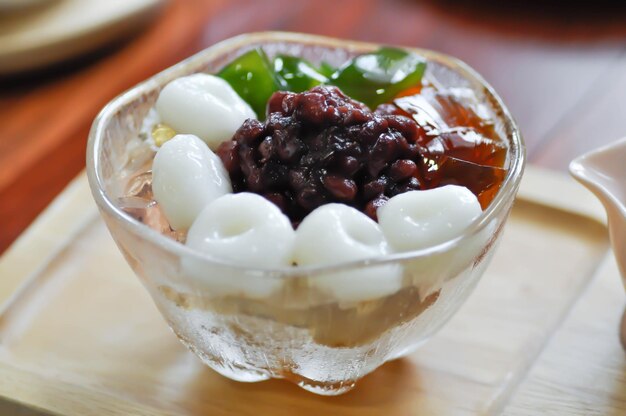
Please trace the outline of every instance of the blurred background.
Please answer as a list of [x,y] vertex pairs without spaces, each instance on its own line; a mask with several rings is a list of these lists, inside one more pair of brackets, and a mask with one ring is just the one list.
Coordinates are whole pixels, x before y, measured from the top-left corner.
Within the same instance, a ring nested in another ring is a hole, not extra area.
[[0,253],[5,250],[34,219],[84,167],[86,140],[93,118],[109,100],[140,81],[221,40],[246,32],[273,30],[305,32],[343,38],[433,49],[459,57],[480,72],[498,91],[521,126],[531,163],[564,172],[569,161],[580,153],[626,135],[626,1],[576,1],[343,0],[0,0]]

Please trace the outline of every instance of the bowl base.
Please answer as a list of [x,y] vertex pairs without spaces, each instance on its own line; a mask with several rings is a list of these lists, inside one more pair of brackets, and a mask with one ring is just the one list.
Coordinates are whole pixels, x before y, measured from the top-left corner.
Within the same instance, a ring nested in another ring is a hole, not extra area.
[[223,376],[236,381],[250,383],[264,381],[272,378],[270,374],[259,370],[255,368],[247,367],[227,362],[215,358],[194,347],[192,343],[188,341],[178,333],[176,333],[177,336],[182,343],[198,357],[200,358],[202,362]]
[[325,382],[313,380],[291,372],[281,374],[279,378],[283,378],[297,385],[301,388],[308,391],[319,395],[330,396],[335,396],[343,394],[351,390],[355,387],[357,380],[346,380],[331,382]]
[[235,381],[253,383],[267,380],[271,378],[280,379],[284,379],[293,383],[306,390],[319,395],[334,396],[343,394],[354,388],[358,380],[346,380],[330,382],[325,382],[313,380],[287,370],[278,374],[274,374],[255,368],[221,360],[198,349],[181,335],[174,331],[177,336],[182,343],[197,356],[201,359],[202,362],[221,375]]

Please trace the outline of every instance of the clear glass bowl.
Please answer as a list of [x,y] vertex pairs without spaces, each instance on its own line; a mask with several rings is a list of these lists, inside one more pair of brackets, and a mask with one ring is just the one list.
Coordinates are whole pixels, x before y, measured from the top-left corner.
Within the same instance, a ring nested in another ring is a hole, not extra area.
[[[328,395],[340,394],[354,387],[357,380],[386,362],[410,353],[433,335],[460,307],[475,287],[490,259],[513,202],[524,167],[524,146],[519,130],[501,100],[487,83],[463,62],[441,54],[424,50],[414,50],[429,61],[426,78],[443,86],[472,88],[496,121],[496,129],[508,146],[507,175],[495,199],[472,226],[456,238],[426,249],[328,267],[297,267],[270,270],[254,269],[224,263],[193,251],[131,218],[115,204],[122,194],[124,170],[130,158],[129,149],[161,88],[175,78],[197,72],[215,72],[234,57],[255,46],[262,46],[269,54],[286,53],[302,56],[316,63],[324,61],[337,65],[357,54],[376,49],[379,45],[360,43],[300,34],[270,32],[243,35],[218,43],[140,84],[111,101],[95,119],[90,135],[87,156],[87,171],[94,198],[113,237],[130,265],[143,282],[163,316],[181,341],[216,371],[234,380],[250,382],[274,378],[287,379],[312,392]],[[401,273],[400,286],[366,299],[348,299],[320,289],[316,283],[322,279],[334,279],[345,287],[359,288],[359,276],[371,273]]]

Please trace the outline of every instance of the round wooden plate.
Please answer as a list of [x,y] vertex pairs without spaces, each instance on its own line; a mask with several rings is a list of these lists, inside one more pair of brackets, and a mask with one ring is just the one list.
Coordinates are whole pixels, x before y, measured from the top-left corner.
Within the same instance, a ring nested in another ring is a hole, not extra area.
[[11,11],[0,11],[0,75],[4,75],[34,69],[67,59],[84,53],[130,33],[136,30],[154,16],[164,1],[159,0],[49,0],[32,7]]

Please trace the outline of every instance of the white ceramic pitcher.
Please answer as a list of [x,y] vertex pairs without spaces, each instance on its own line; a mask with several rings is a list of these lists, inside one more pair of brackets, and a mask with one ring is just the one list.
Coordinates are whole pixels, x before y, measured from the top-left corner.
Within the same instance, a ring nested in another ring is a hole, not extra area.
[[[607,213],[610,239],[625,286],[626,286],[626,137],[616,142],[585,154],[572,161],[570,165],[570,173],[597,197],[605,207]],[[626,311],[621,324],[621,337],[623,345],[626,349]]]

